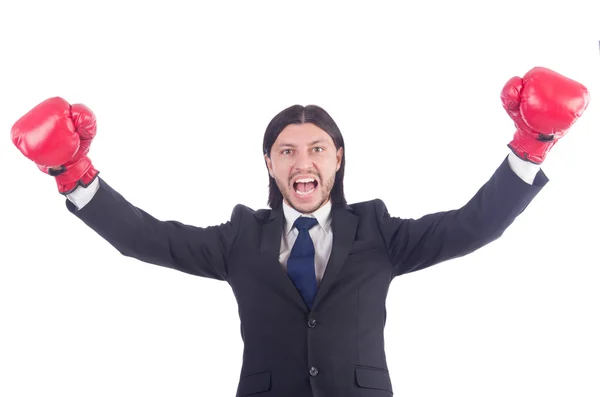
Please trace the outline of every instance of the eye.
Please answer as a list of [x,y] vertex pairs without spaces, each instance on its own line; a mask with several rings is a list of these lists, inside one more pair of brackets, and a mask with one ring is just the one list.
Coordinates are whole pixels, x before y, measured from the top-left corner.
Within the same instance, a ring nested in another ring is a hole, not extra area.
[[291,154],[291,149],[285,149],[281,151],[281,154],[285,155],[290,154]]
[[314,150],[318,152],[320,152],[324,151],[324,148],[322,147],[315,147]]

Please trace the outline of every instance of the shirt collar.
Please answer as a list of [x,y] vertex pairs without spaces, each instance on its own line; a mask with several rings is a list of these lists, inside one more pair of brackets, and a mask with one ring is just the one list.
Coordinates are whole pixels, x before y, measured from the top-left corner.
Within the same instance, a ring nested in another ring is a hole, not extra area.
[[283,200],[283,210],[285,217],[285,224],[284,229],[285,235],[289,234],[293,227],[293,225],[297,218],[301,216],[313,217],[317,219],[319,225],[325,232],[329,232],[331,225],[331,200],[328,200],[328,202],[320,208],[311,214],[303,214],[299,212],[291,207]]

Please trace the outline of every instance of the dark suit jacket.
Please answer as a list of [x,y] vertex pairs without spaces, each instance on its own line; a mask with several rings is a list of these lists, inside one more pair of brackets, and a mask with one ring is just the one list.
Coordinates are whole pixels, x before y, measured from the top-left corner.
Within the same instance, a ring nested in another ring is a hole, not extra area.
[[68,209],[124,255],[198,276],[228,281],[237,300],[244,344],[243,359],[237,396],[286,397],[388,397],[393,395],[384,349],[385,301],[390,283],[394,277],[468,254],[501,236],[505,230],[528,205],[548,180],[541,170],[532,186],[526,183],[513,173],[506,158],[493,175],[463,208],[431,214],[418,219],[403,219],[391,216],[380,199],[332,208],[333,246],[332,253],[312,310],[308,309],[278,260],[284,219],[282,210],[254,210],[242,205],[235,206],[228,222],[212,227],[195,227],[172,221],[160,221],[130,203],[101,179],[99,191],[90,202],[79,211],[67,200]]

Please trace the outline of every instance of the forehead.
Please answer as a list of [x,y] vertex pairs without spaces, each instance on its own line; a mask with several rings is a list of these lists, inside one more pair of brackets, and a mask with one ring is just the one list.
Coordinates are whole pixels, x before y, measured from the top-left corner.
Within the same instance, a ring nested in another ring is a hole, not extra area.
[[324,143],[329,143],[333,144],[333,141],[327,132],[326,132],[312,123],[305,123],[301,124],[290,124],[283,129],[275,141],[275,145],[307,145],[318,140]]

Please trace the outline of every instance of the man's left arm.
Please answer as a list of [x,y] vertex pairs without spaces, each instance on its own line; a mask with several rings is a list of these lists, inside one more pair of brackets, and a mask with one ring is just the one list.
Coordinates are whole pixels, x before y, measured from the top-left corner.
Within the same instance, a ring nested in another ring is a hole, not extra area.
[[523,211],[549,180],[540,168],[549,151],[568,131],[589,105],[589,94],[586,88],[579,83],[548,69],[537,67],[530,70],[523,78],[513,77],[504,85],[501,96],[504,108],[514,122],[516,130],[508,146],[512,151],[492,176],[461,209],[430,214],[418,219],[403,219],[390,216],[381,200],[376,201],[375,209],[384,241],[396,275],[419,270],[441,262],[468,254],[499,238]]
[[530,185],[533,185],[536,177],[541,170],[541,165],[532,163],[521,159],[512,152],[508,155],[507,161],[510,167],[513,172],[522,180]]
[[[517,161],[509,155],[496,170],[492,176],[463,207],[459,209],[429,214],[417,219],[407,219],[390,216],[382,201],[377,200],[375,207],[382,235],[394,268],[394,276],[422,269],[438,263],[469,254],[500,237],[548,182],[548,178],[541,169],[536,170],[536,165],[524,164],[523,170],[518,168],[522,175],[518,175],[509,163]],[[531,174],[535,175],[529,184],[526,180]]]

